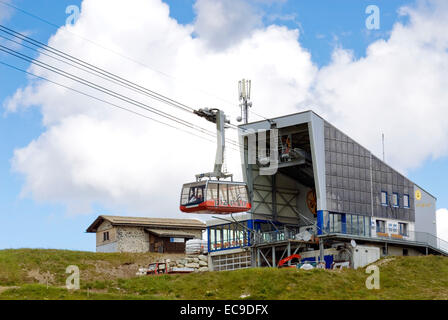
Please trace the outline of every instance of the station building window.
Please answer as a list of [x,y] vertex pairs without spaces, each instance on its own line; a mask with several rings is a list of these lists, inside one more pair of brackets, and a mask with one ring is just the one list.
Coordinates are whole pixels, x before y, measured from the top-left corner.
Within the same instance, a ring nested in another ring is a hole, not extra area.
[[388,204],[388,196],[387,192],[383,191],[381,193],[381,203],[383,206],[387,206]]
[[399,207],[399,197],[398,193],[393,193],[392,196],[392,203],[393,207]]
[[247,221],[243,221],[238,223],[227,224],[209,227],[208,230],[208,247],[210,252],[235,248],[239,248],[243,246],[249,246],[249,233],[247,227]]
[[381,233],[386,233],[386,221],[382,220],[376,220],[376,232]]
[[370,236],[370,230],[371,218],[366,216],[358,215],[347,214],[346,217],[346,233],[348,234],[364,236]]
[[403,207],[406,208],[410,208],[410,206],[409,195],[405,194],[404,196],[403,194]]
[[408,224],[404,223],[400,223],[398,224],[399,226],[399,234],[403,236],[408,236]]
[[363,236],[370,236],[370,231],[371,217],[353,214],[329,213],[325,226],[325,231],[329,233],[336,233],[349,234]]

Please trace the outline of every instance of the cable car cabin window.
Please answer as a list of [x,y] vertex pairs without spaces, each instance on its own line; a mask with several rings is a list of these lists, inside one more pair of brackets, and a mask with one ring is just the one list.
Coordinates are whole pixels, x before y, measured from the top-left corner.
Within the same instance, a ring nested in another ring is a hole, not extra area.
[[204,202],[205,190],[205,184],[203,185],[191,186],[187,186],[183,188],[182,193],[182,205],[192,205],[199,204],[203,202]]
[[229,201],[229,205],[233,207],[246,207],[248,200],[247,190],[245,186],[239,185],[228,185]]
[[214,183],[209,183],[207,187],[207,200],[210,201],[215,201],[215,203],[218,199],[218,184]]
[[219,184],[218,187],[219,199],[218,197],[219,206],[228,206],[228,189],[227,185],[223,184]]
[[221,181],[203,181],[186,184],[182,187],[180,210],[187,213],[210,214],[227,214],[250,211],[251,205],[248,199],[248,193],[246,185],[244,183]]
[[181,205],[185,205],[188,204],[190,188],[184,186],[182,190],[181,199]]

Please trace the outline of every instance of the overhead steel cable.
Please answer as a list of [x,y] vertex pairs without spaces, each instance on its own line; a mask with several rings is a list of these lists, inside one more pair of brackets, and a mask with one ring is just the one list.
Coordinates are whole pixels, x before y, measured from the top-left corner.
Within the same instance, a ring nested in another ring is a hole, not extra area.
[[[174,80],[179,80],[173,76],[161,71],[151,67],[135,59],[125,55],[121,53],[106,47],[98,43],[73,32],[66,30],[66,32],[83,40],[102,49],[106,50],[120,57],[164,76]],[[51,22],[44,18],[30,12],[12,4],[4,1],[0,0],[0,4],[2,4],[26,15],[32,18],[42,22],[53,27],[58,30],[61,26]],[[239,108],[239,106],[233,102],[227,100],[214,94],[212,94],[201,89],[194,88],[196,90],[210,96],[214,97],[219,100],[235,107]],[[269,120],[269,119],[249,109],[249,112],[265,120]],[[193,88],[190,84],[187,85]]]
[[[127,108],[121,106],[117,104],[98,97],[96,97],[80,90],[78,90],[42,76],[37,75],[33,73],[12,65],[4,62],[0,61],[0,64],[10,68],[21,72],[34,77],[45,81],[52,84],[66,89],[85,96],[103,103],[116,108],[129,112],[133,114],[150,120],[158,123],[186,133],[197,137],[203,139],[212,143],[217,143],[215,141],[203,136],[170,124],[159,120]],[[239,151],[239,149],[231,148],[234,150]]]
[[[160,116],[167,118],[169,120],[174,121],[189,128],[200,132],[214,138],[217,137],[215,133],[194,125],[189,122],[170,115],[160,111],[148,105],[139,103],[139,102],[125,96],[123,96],[108,89],[88,81],[80,78],[69,73],[27,56],[7,47],[0,45],[0,51],[2,51],[25,61],[29,62],[42,68],[55,73],[84,85],[130,104],[136,106]],[[234,146],[239,148],[239,145],[230,140],[225,140]]]
[[83,60],[75,57],[62,51],[41,42],[9,28],[5,26],[0,24],[0,31],[20,39],[28,43],[37,47],[45,50],[70,61],[81,65],[84,67],[104,76],[110,77],[119,82],[124,83],[129,86],[141,92],[145,92],[151,96],[155,96],[166,101],[170,104],[185,111],[192,113],[195,109],[161,94],[149,89],[108,71],[98,67]]
[[11,39],[0,34],[0,38],[2,38],[6,40],[36,52],[40,54],[60,62],[68,65],[77,69],[85,72],[120,86],[123,86],[130,90],[147,96],[157,101],[172,105],[172,104],[161,98],[155,95],[151,95],[141,90],[136,89],[132,86],[130,86],[125,83],[121,82],[109,77],[93,72],[90,68],[86,68],[64,60],[51,55],[45,52],[45,50],[40,50],[26,45],[18,41]]
[[[33,48],[20,42],[0,35],[0,37],[29,49],[40,53],[51,58],[93,75],[116,84],[123,86],[135,92],[146,95],[156,100],[182,109],[191,113],[194,109],[176,101],[159,94],[156,92],[122,78],[102,69],[85,62],[73,56],[48,46],[2,25],[0,25],[0,31],[33,45],[40,49]],[[29,59],[32,59],[49,66],[49,65],[30,57],[23,55],[28,59],[30,63],[34,63]],[[238,142],[233,140],[227,139],[228,142],[238,146]],[[215,133],[200,127],[204,131],[211,135],[215,135]],[[49,52],[63,58],[63,59],[57,58],[45,52]],[[71,62],[63,60],[64,59],[70,60]],[[61,69],[55,68],[63,72]],[[16,51],[17,54],[22,55]],[[179,120],[185,122],[185,120]]]
[[[168,78],[186,83],[187,82],[166,73],[149,66],[148,65],[128,56],[114,50],[106,47],[100,44],[85,37],[65,29],[66,32],[102,49],[110,52],[120,57],[161,75]],[[6,6],[24,14],[32,18],[51,26],[57,30],[58,30],[61,26],[49,21],[46,19],[14,5],[10,3],[0,0],[0,4]],[[201,92],[207,95],[215,98],[230,105],[239,107],[236,104],[216,95],[203,90],[198,88],[194,88],[191,84],[187,83],[190,87],[199,92]]]
[[163,117],[167,118],[180,124],[200,131],[211,136],[215,136],[215,133],[201,127],[194,125],[189,122],[154,108],[149,105],[128,97],[99,85],[87,80],[81,78],[68,72],[52,66],[36,59],[30,57],[10,48],[0,45],[0,51],[2,51],[18,58],[38,66],[42,68],[72,80],[118,99],[128,103],[132,104],[156,114]]

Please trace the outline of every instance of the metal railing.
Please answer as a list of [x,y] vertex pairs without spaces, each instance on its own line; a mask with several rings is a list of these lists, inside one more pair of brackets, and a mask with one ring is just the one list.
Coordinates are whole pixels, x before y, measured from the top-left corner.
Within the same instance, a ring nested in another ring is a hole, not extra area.
[[424,246],[430,247],[448,254],[448,242],[430,233],[414,231],[410,231],[404,234],[398,234],[387,229],[385,230],[380,230],[376,231],[375,229],[370,230],[362,229],[353,229],[343,223],[340,223],[337,228],[331,227],[331,226],[323,229],[323,235],[334,235],[354,236],[369,239],[381,239],[400,242],[407,242]]
[[263,232],[254,233],[254,244],[258,245],[265,244],[280,242],[288,240],[299,240],[298,238],[299,232],[295,230],[283,229],[277,231]]
[[[386,240],[398,242],[405,242],[428,247],[441,251],[446,254],[448,254],[448,242],[433,235],[425,232],[411,231],[404,234],[399,234],[388,232],[375,232],[375,229],[371,230],[364,229],[360,230],[353,229],[343,224],[339,224],[340,228],[334,229],[324,228],[323,233],[325,235],[336,235],[351,236],[368,239]],[[298,231],[297,230],[283,229],[275,231],[253,233],[253,243],[256,245],[268,244],[290,240],[302,240]]]

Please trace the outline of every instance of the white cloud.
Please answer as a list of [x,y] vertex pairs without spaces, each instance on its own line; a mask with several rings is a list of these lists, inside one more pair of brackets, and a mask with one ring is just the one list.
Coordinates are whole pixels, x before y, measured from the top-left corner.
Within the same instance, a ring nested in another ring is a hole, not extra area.
[[[13,12],[13,9],[10,7],[4,4],[0,4],[0,23],[1,23],[9,19],[11,16]],[[12,2],[12,0],[2,0],[7,4],[11,4]]]
[[211,48],[218,49],[225,49],[246,38],[250,37],[255,28],[261,26],[262,23],[260,14],[256,12],[255,8],[246,1],[240,0],[197,0],[194,6],[197,14],[195,22],[195,31],[201,40],[204,40]]
[[387,161],[403,170],[418,167],[428,157],[436,158],[448,154],[448,146],[445,142],[448,135],[448,111],[447,107],[448,93],[446,89],[448,82],[446,75],[448,71],[448,34],[440,30],[448,30],[448,7],[446,1],[433,1],[432,10],[422,3],[417,9],[408,7],[401,9],[411,18],[408,25],[397,23],[394,27],[388,40],[378,40],[368,47],[366,57],[356,60],[348,50],[340,49],[335,50],[332,63],[328,66],[321,69],[316,80],[314,99],[320,111],[339,126],[378,154],[381,154],[381,132],[385,132]]
[[[24,195],[30,195],[38,201],[62,203],[73,213],[91,212],[91,205],[100,205],[117,213],[126,212],[150,215],[179,215],[178,200],[182,183],[194,180],[194,174],[213,170],[214,144],[118,110],[42,81],[34,81],[24,89],[20,89],[5,104],[7,110],[12,111],[36,105],[41,107],[46,132],[24,148],[16,150],[13,160],[13,169],[25,177]],[[245,39],[239,39],[224,51],[210,50],[210,44],[192,36],[192,26],[182,26],[169,17],[168,6],[157,0],[135,0],[132,6],[122,1],[86,0],[83,4],[80,18],[75,26],[63,27],[50,40],[50,45],[126,77],[145,86],[196,107],[222,107],[234,118],[239,112],[237,105],[237,81],[243,77],[255,78],[254,88],[258,93],[254,102],[260,101],[259,112],[264,114],[277,115],[295,110],[295,106],[283,98],[294,94],[297,99],[304,100],[316,71],[307,52],[302,49],[297,41],[298,32],[275,26],[255,30]],[[213,126],[205,121],[108,83],[111,87],[168,112],[213,130]],[[72,32],[132,57],[145,65],[154,66],[173,77],[166,77],[75,37]],[[32,72],[91,93],[90,89],[74,84],[33,66]],[[229,170],[240,176],[239,153],[230,152]],[[40,59],[59,65],[43,55]],[[225,103],[214,95],[236,103]],[[91,75],[83,73],[83,77],[94,80]],[[276,90],[278,97],[269,93],[271,89]],[[80,73],[65,65],[64,69]],[[119,101],[121,105],[138,110]]]
[[437,233],[438,237],[448,242],[448,209],[444,208],[445,209],[441,209],[437,210],[436,214],[437,220]]
[[[418,8],[402,8],[402,13],[409,16],[409,24],[395,24],[389,40],[378,40],[370,46],[364,58],[356,59],[345,49],[335,49],[332,63],[318,70],[311,60],[311,54],[300,46],[299,31],[277,26],[263,27],[259,25],[260,14],[251,6],[236,0],[231,2],[237,6],[247,6],[250,13],[249,22],[241,27],[246,31],[236,35],[235,26],[242,18],[239,12],[233,12],[227,1],[197,0],[196,7],[198,16],[194,25],[182,26],[169,17],[169,8],[159,0],[134,0],[131,7],[126,1],[84,0],[80,18],[75,26],[63,27],[49,41],[51,45],[195,107],[222,107],[234,118],[238,114],[236,82],[243,77],[253,79],[254,111],[265,116],[277,116],[313,107],[316,111],[377,154],[381,149],[381,131],[385,132],[388,162],[403,170],[418,166],[428,157],[441,157],[448,153],[447,77],[448,67],[448,34],[442,31],[448,29],[448,7],[444,1],[433,1],[431,7],[422,2]],[[38,201],[59,202],[68,206],[72,213],[89,212],[92,205],[100,205],[115,211],[153,215],[178,215],[177,203],[181,184],[193,178],[195,174],[213,169],[214,145],[103,105],[89,99],[39,81],[16,93],[5,105],[9,111],[34,105],[41,106],[46,132],[26,147],[15,151],[13,169],[25,177],[24,194],[31,195]],[[73,32],[171,75],[167,77],[75,37]],[[127,94],[213,130],[213,126],[172,108],[120,89]],[[64,81],[33,66],[31,71],[59,81]],[[239,171],[238,154],[234,154],[229,169]],[[235,101],[234,105],[223,101]]]

